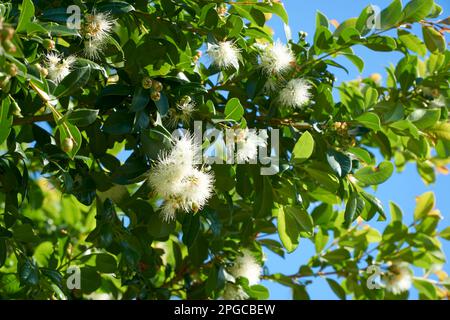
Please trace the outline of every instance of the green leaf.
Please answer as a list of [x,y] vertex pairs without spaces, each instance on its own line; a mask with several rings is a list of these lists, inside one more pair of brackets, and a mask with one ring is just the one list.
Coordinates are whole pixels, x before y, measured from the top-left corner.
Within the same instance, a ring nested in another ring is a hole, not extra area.
[[355,192],[351,193],[351,194],[346,206],[344,214],[344,227],[348,228],[355,219],[359,216],[362,211],[364,207],[364,200],[358,196],[359,195]]
[[31,22],[34,17],[35,12],[35,8],[33,2],[30,0],[23,0],[20,10],[19,22],[16,28],[16,32],[20,33],[26,31]]
[[[278,3],[274,2],[272,3],[256,3],[254,6],[264,12],[274,13],[275,14],[281,18],[285,25],[289,24],[289,20],[288,15],[282,3]],[[234,3],[237,4],[239,3]]]
[[150,101],[150,96],[149,92],[141,87],[138,87],[135,91],[131,104],[131,106],[130,110],[134,112],[140,111],[144,109]]
[[102,273],[107,273],[107,274],[116,272],[117,268],[117,264],[116,260],[113,255],[107,254],[97,254],[95,258],[95,264],[98,271]]
[[434,1],[432,0],[411,0],[405,7],[403,11],[402,22],[416,22],[426,17],[430,12],[433,7]]
[[93,123],[94,123],[98,115],[99,111],[99,110],[90,109],[86,109],[80,108],[82,109],[78,109],[74,110],[68,115],[67,120],[72,124],[79,127],[83,127],[88,126]]
[[36,248],[34,252],[33,257],[39,266],[43,267],[47,267],[49,262],[49,260],[54,250],[53,245],[50,241],[46,241],[41,243],[36,247]]
[[398,37],[401,43],[403,43],[407,49],[417,53],[421,56],[425,56],[427,51],[426,49],[427,49],[425,45],[418,37],[411,33],[403,29],[398,29]]
[[326,280],[333,292],[342,300],[346,300],[346,295],[345,291],[339,283],[332,279],[328,278]]
[[424,295],[427,299],[432,300],[436,300],[437,298],[437,292],[435,286],[429,280],[423,279],[414,279],[413,282],[414,287],[419,291],[419,293]]
[[367,164],[371,164],[373,161],[371,156],[369,152],[364,149],[357,147],[352,147],[348,149],[348,152],[352,153],[354,155],[360,160],[366,163]]
[[124,1],[111,1],[108,3],[100,3],[96,6],[96,10],[100,12],[107,12],[111,14],[123,14],[128,13],[135,10],[133,6],[128,3]]
[[364,97],[366,109],[370,108],[378,102],[379,95],[377,90],[371,87],[368,87],[365,93]]
[[281,240],[284,246],[289,252],[293,252],[297,247],[299,243],[299,239],[301,231],[305,231],[312,234],[313,223],[312,219],[306,211],[300,207],[296,206],[297,207],[286,206],[288,207],[280,207],[278,210],[278,219],[277,223],[278,227],[278,232]]
[[305,132],[304,132],[295,145],[292,153],[294,162],[303,162],[310,158],[313,153],[315,144],[312,135],[307,131]]
[[389,124],[389,128],[393,130],[396,134],[406,136],[410,136],[416,139],[420,138],[419,137],[419,132],[418,130],[411,121],[407,120],[402,120]]
[[442,53],[444,53],[446,49],[447,43],[446,45],[446,40],[443,34],[442,34],[431,26],[422,26],[422,29],[424,41],[426,46],[430,52],[433,52],[438,51]]
[[429,128],[436,124],[439,120],[441,115],[441,110],[439,109],[416,109],[408,116],[408,120],[412,121],[415,126],[416,127],[421,130]]
[[[338,28],[334,31],[333,35],[334,37],[338,37],[346,30],[348,30],[348,28],[353,28],[353,30],[356,26],[357,18],[351,18],[349,19],[348,19],[339,24]],[[357,31],[356,28],[355,30]]]
[[259,300],[264,300],[268,299],[270,295],[268,289],[262,285],[253,285],[252,287],[251,285],[247,291],[247,292],[251,298]]
[[327,17],[321,12],[318,9],[316,12],[316,27],[321,26],[326,27],[324,28],[329,28],[329,21]]
[[163,93],[162,92],[159,100],[155,102],[157,108],[161,116],[163,116],[167,114],[169,110],[169,102],[167,96]]
[[350,259],[351,257],[349,251],[343,248],[338,248],[338,249],[331,251],[327,252],[323,257],[323,258],[331,263],[345,263],[345,261]]
[[[439,232],[439,236],[444,239],[446,240],[450,240],[450,227],[448,227],[443,230]],[[0,265],[1,267],[1,262]]]
[[372,36],[368,38],[367,39],[367,43],[366,41],[365,46],[375,51],[379,51],[383,52],[394,51],[397,47],[396,42],[393,38],[386,36]]
[[316,30],[314,37],[314,46],[320,49],[321,49],[325,50],[330,49],[334,41],[333,39],[333,35],[329,29],[325,27],[321,26],[318,26]]
[[227,103],[225,107],[225,115],[227,120],[231,119],[237,121],[237,122],[241,120],[244,114],[244,109],[240,102],[238,98],[231,98]]
[[19,225],[15,226],[13,231],[14,239],[21,242],[35,242],[39,240],[30,224],[21,224],[23,225]]
[[7,257],[7,252],[6,241],[7,240],[0,238],[0,269],[5,264]]
[[430,191],[421,195],[416,198],[416,207],[414,211],[414,220],[419,220],[425,218],[434,207],[435,205],[435,197],[434,192]]
[[26,258],[19,266],[19,276],[21,284],[34,286],[39,284],[39,270],[35,263],[35,262],[28,258]]
[[387,8],[382,11],[381,12],[381,29],[388,29],[396,25],[399,21],[401,17],[402,13],[402,5],[401,0],[394,0]]
[[354,175],[356,179],[364,185],[377,185],[382,183],[389,179],[393,172],[394,168],[393,164],[388,161],[384,161],[376,167],[372,166],[367,166],[363,168],[358,170]]
[[365,127],[373,130],[376,132],[380,130],[381,130],[381,123],[380,119],[377,114],[376,114],[372,112],[366,112],[360,116],[355,119],[355,121],[359,123]]
[[443,140],[450,141],[450,123],[444,122],[442,122],[437,124],[426,130],[428,131],[435,135],[438,138]]
[[391,222],[393,222],[397,221],[402,222],[403,218],[403,213],[400,207],[393,202],[391,201],[389,204],[390,206]]
[[358,69],[358,70],[360,73],[363,72],[364,68],[364,63],[363,59],[362,59],[358,56],[354,54],[347,54],[347,53],[342,55],[345,57],[353,63]]
[[351,172],[352,168],[352,163],[351,158],[347,155],[341,152],[331,149],[330,148],[327,152],[326,157],[328,162],[330,166],[336,174],[340,177],[344,177],[349,173]]
[[8,96],[7,98],[3,99],[3,100],[0,107],[0,145],[6,140],[10,133],[13,122],[13,118],[9,116],[10,100]]
[[74,93],[82,88],[88,81],[90,77],[91,69],[89,66],[83,66],[85,67],[78,68],[73,71],[67,76],[62,80],[55,90],[54,95],[57,97],[61,97],[68,96]]
[[90,267],[84,267],[80,269],[81,273],[81,289],[83,293],[91,293],[95,291],[100,287],[101,283],[101,277],[100,275],[94,268]]
[[133,114],[125,112],[115,112],[108,117],[103,126],[103,131],[110,134],[114,134],[119,135],[124,134],[131,133],[132,130],[134,117]]

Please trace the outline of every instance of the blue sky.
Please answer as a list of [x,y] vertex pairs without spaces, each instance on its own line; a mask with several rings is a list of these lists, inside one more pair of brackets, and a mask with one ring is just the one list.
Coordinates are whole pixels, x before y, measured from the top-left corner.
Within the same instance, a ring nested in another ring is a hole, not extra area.
[[[406,222],[410,221],[415,207],[415,197],[429,190],[436,192],[437,208],[441,210],[444,219],[441,223],[441,229],[449,224],[450,197],[448,197],[450,184],[450,176],[438,175],[435,184],[427,186],[423,183],[417,172],[414,164],[409,164],[402,173],[395,173],[386,183],[382,184],[374,194],[382,201],[385,208],[389,207],[389,201],[395,201],[403,210]],[[349,18],[358,16],[365,7],[370,4],[377,6],[382,9],[390,4],[391,0],[317,0],[313,1],[291,0],[284,0],[283,2],[289,15],[289,25],[292,30],[292,34],[295,39],[299,31],[304,31],[308,33],[307,41],[312,42],[315,28],[315,14],[318,9],[330,19],[334,19],[341,22]],[[271,274],[279,272],[290,274],[297,272],[300,265],[304,264],[316,252],[313,245],[308,239],[303,239],[296,251],[283,259],[266,250],[267,258],[266,264]],[[355,53],[365,60],[365,69],[360,76],[366,77],[373,73],[379,73],[385,78],[385,67],[392,63],[394,64],[403,56],[399,53],[386,53],[374,52],[362,47],[355,47]],[[324,279],[317,278],[312,285],[308,286],[308,291],[312,299],[336,299]],[[271,299],[291,299],[291,289],[268,281],[263,282],[268,287],[271,293]],[[351,63],[344,59],[337,61],[348,67],[350,75],[339,69],[334,69],[338,82],[355,79],[360,75],[357,69]],[[280,19],[274,18],[270,23],[275,32],[275,37],[285,42],[284,30]],[[436,0],[444,9],[443,16],[447,16],[450,11],[450,0]],[[444,242],[444,249],[447,257],[450,257],[450,246],[449,242]],[[416,299],[418,294],[413,290],[411,298]],[[448,272],[450,271],[449,262],[444,269]],[[383,224],[375,225],[384,228]],[[412,29],[417,32],[417,28]]]

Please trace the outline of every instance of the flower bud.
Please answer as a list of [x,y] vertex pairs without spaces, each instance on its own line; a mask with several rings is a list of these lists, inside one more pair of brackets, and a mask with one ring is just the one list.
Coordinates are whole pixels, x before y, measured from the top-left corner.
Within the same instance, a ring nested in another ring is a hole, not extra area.
[[148,77],[144,77],[142,80],[142,86],[144,89],[148,89],[152,88],[153,81],[152,80],[152,79]]
[[3,43],[3,46],[6,52],[9,53],[15,53],[17,50],[16,46],[9,40],[5,40]]
[[74,144],[73,139],[71,138],[65,138],[61,146],[63,151],[67,153],[71,152],[73,150]]
[[154,91],[153,93],[152,91],[151,98],[154,101],[159,101],[161,97],[161,96],[160,92],[156,91]]
[[12,63],[10,65],[9,62],[6,66],[6,73],[10,75],[11,77],[15,77],[17,75],[18,71],[17,67],[16,65]]
[[164,86],[160,83],[162,82],[157,81],[153,81],[152,86],[153,89],[158,92],[162,91],[163,87]]
[[54,50],[55,48],[55,42],[53,40],[49,39],[44,39],[42,45],[43,43],[44,48],[48,50],[49,51]]

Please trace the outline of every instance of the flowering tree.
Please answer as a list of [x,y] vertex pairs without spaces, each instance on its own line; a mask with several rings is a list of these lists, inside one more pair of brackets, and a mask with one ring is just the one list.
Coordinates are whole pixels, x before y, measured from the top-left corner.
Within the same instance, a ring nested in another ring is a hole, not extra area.
[[[380,13],[367,6],[360,15],[337,24],[318,11],[316,30],[311,44],[301,32],[295,41],[287,31],[288,42],[274,41],[267,21],[276,17],[288,25],[288,16],[280,1],[194,1],[190,0],[68,1],[1,1],[0,12],[0,298],[60,299],[99,298],[101,294],[114,299],[167,299],[175,296],[185,299],[265,299],[270,296],[262,280],[274,281],[292,289],[293,299],[308,299],[308,285],[317,277],[324,277],[339,298],[372,299],[406,299],[413,284],[422,299],[448,298],[448,277],[441,268],[445,261],[440,238],[450,239],[450,229],[440,225],[441,216],[431,192],[418,196],[415,212],[404,212],[393,201],[387,211],[369,189],[387,181],[396,167],[400,172],[407,162],[414,162],[425,184],[434,182],[436,172],[445,172],[450,159],[450,125],[448,117],[450,55],[444,38],[450,20],[440,17],[441,7],[432,0],[394,1]],[[404,55],[397,65],[388,67],[385,84],[378,75],[336,85],[333,68],[347,69],[334,59],[343,55],[361,71],[365,62],[353,52],[355,44],[377,52],[396,51]],[[263,248],[283,257],[301,247],[304,241],[313,241],[317,253],[293,275],[282,274],[266,269]],[[422,28],[423,37],[410,32],[412,24]],[[413,216],[411,225],[404,224],[403,215]],[[341,96],[338,102],[332,92],[336,88]],[[384,160],[375,160],[378,152]]]

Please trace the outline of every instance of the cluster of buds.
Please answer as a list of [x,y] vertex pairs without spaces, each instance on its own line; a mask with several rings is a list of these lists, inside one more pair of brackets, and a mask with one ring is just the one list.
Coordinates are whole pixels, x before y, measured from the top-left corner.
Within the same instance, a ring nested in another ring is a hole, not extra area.
[[228,11],[227,5],[225,4],[221,4],[216,8],[217,14],[221,17],[225,17],[227,15]]
[[1,47],[0,51],[3,50],[8,53],[12,54],[16,52],[17,48],[16,47],[12,41],[14,36],[15,31],[12,27],[6,26],[3,25],[3,21],[1,19],[0,21],[0,39]]
[[347,146],[355,146],[356,144],[354,137],[350,136],[349,133],[349,127],[347,122],[336,122],[333,124],[333,128],[340,139],[339,140],[342,145]]
[[147,90],[151,89],[151,99],[154,101],[159,101],[161,97],[161,91],[163,90],[163,86],[162,83],[156,80],[153,80],[149,77],[144,77],[141,84],[143,88]]
[[202,51],[198,50],[196,53],[196,54],[193,58],[194,63],[195,63],[200,59],[202,55]]

